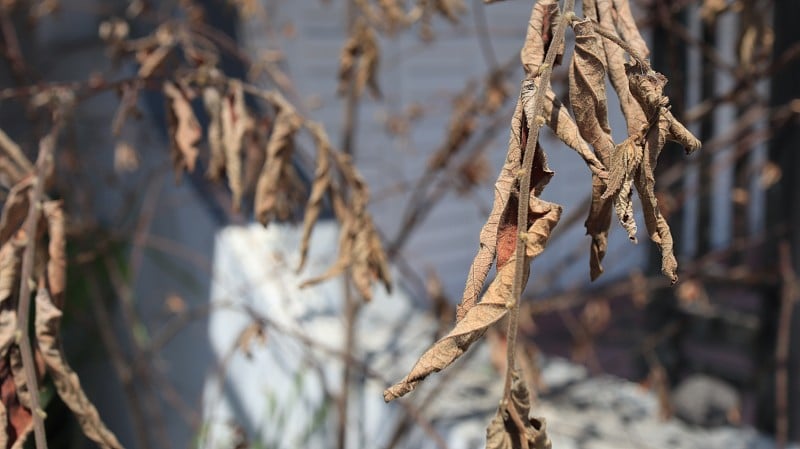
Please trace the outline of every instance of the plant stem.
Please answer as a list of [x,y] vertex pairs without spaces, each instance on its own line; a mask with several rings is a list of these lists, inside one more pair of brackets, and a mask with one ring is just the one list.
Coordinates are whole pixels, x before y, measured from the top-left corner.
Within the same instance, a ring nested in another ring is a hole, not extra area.
[[[538,88],[533,99],[532,118],[529,122],[529,131],[522,165],[517,220],[518,230],[527,229],[530,195],[530,190],[533,159],[540,129],[543,123],[537,119],[543,113],[545,97],[552,73],[552,69],[559,49],[564,41],[566,29],[573,15],[575,0],[565,0],[565,4],[552,40],[549,47],[543,64],[540,68]],[[511,296],[511,307],[508,317],[507,340],[507,363],[503,402],[509,403],[512,381],[512,372],[515,366],[516,341],[518,329],[519,306],[522,292],[526,283],[525,264],[529,262],[525,254],[525,243],[522,238],[518,236],[515,249],[515,264],[514,279]]]
[[30,197],[30,204],[25,224],[25,232],[27,241],[22,261],[18,309],[17,313],[19,342],[25,380],[29,392],[30,406],[34,427],[36,449],[47,449],[47,443],[43,417],[43,411],[40,407],[37,377],[35,363],[29,333],[29,323],[32,281],[36,242],[37,226],[41,212],[41,201],[43,196],[47,173],[53,162],[53,151],[60,126],[60,122],[56,122],[48,135],[41,139],[39,146],[39,153],[34,174],[35,182]]

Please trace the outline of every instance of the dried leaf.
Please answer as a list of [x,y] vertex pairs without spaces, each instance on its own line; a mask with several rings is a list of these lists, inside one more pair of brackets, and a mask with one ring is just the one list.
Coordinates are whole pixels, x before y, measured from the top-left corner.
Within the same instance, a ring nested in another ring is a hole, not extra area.
[[340,53],[339,82],[338,90],[340,95],[348,91],[352,83],[356,95],[360,96],[366,86],[374,97],[380,98],[381,94],[377,79],[380,54],[376,35],[370,26],[363,20],[358,20],[354,26],[351,34]]
[[47,221],[47,227],[49,240],[48,247],[48,259],[46,269],[46,274],[47,286],[50,295],[56,307],[62,308],[65,300],[64,296],[66,289],[66,251],[65,220],[61,201],[49,201],[44,204],[43,209],[44,215]]
[[[643,133],[648,124],[648,120],[639,104],[631,94],[625,67],[625,52],[616,43],[603,39],[603,44],[606,60],[607,73],[612,86],[617,93],[623,115],[626,121],[629,136]],[[601,25],[608,30],[615,30],[614,11],[610,0],[598,0],[597,16]]]
[[12,298],[17,295],[17,290],[19,286],[19,275],[22,252],[24,248],[24,242],[15,238],[3,244],[0,254],[0,360],[4,360],[10,348],[16,342],[15,335],[17,327],[17,318],[15,304]]
[[458,306],[456,315],[457,321],[461,321],[469,310],[477,303],[487,276],[496,256],[497,245],[498,227],[516,179],[516,174],[522,160],[522,139],[523,133],[527,133],[527,129],[523,123],[525,119],[524,115],[522,97],[520,95],[511,121],[509,143],[505,162],[495,183],[494,190],[494,202],[490,213],[479,234],[479,247],[469,269],[461,302]]
[[[543,111],[545,124],[547,124],[561,141],[578,153],[593,173],[603,179],[607,177],[606,168],[594,153],[587,143],[581,136],[578,126],[552,90],[548,89],[545,95],[545,102]],[[529,123],[533,123],[532,111],[534,95],[538,86],[538,80],[526,79],[522,85],[521,94],[523,103],[526,110],[526,118]]]
[[9,355],[0,359],[0,399],[5,417],[0,435],[5,439],[5,447],[10,447],[16,449],[21,449],[26,441],[27,437],[33,430],[33,423],[31,411],[22,404],[17,393],[17,388],[11,368],[11,364]]
[[[495,323],[505,316],[508,309],[514,277],[514,256],[512,251],[510,256],[502,255],[504,261],[500,261],[501,255],[498,251],[498,273],[479,302],[467,311],[464,316],[447,335],[437,342],[421,356],[406,378],[384,391],[384,398],[387,402],[407,394],[429,375],[442,370],[451,364],[482,336],[489,326]],[[531,260],[539,255],[544,249],[554,227],[560,218],[561,206],[531,196],[530,215],[531,225],[523,235],[515,238],[523,238],[526,243],[526,259],[524,279],[527,280]],[[516,235],[516,227],[504,225],[497,230],[500,234],[495,238],[499,241],[508,240],[509,235]],[[506,217],[514,217],[514,201],[508,201]]]
[[172,82],[164,82],[163,91],[167,98],[168,119],[171,138],[173,165],[177,176],[184,169],[190,172],[194,170],[199,151],[196,146],[202,135],[202,131],[193,111],[192,107],[186,94]]
[[700,142],[674,118],[668,109],[669,101],[663,94],[663,89],[667,81],[663,75],[650,69],[642,67],[637,64],[626,65],[631,93],[637,100],[647,116],[651,118],[651,124],[644,141],[644,154],[639,169],[635,175],[634,182],[641,200],[647,229],[652,241],[659,246],[662,257],[662,271],[673,283],[677,281],[677,263],[673,250],[674,244],[669,226],[660,209],[656,200],[654,170],[661,150],[668,139],[684,144],[687,154],[700,147]]
[[302,270],[307,258],[311,234],[322,208],[322,203],[325,193],[329,190],[332,179],[331,174],[330,145],[322,127],[314,124],[317,130],[315,134],[315,138],[317,150],[316,166],[310,196],[306,204],[300,248],[300,260],[298,264],[297,271]]
[[220,180],[224,172],[225,166],[225,152],[223,140],[222,126],[222,96],[217,88],[213,87],[207,87],[203,89],[203,99],[205,108],[209,117],[209,122],[207,130],[207,138],[209,143],[210,155],[209,166],[207,175],[212,180],[216,181]]
[[632,198],[632,186],[635,175],[639,169],[644,150],[641,142],[641,137],[636,135],[628,138],[616,147],[611,156],[609,175],[606,189],[602,196],[603,200],[613,198],[614,207],[620,223],[627,233],[630,240],[636,243],[637,228],[634,217]]
[[[593,146],[600,160],[605,166],[609,166],[611,155],[614,150],[614,145],[608,121],[607,99],[605,89],[605,54],[602,49],[599,36],[595,33],[592,20],[586,19],[573,24],[576,38],[575,51],[569,73],[570,101],[578,128],[581,136]],[[592,185],[592,197],[589,215],[585,223],[587,232],[592,238],[590,254],[590,276],[593,281],[604,271],[601,263],[606,251],[608,235],[611,219],[611,201],[603,198],[604,182],[593,174]]]
[[228,87],[228,94],[222,102],[221,115],[222,146],[224,151],[225,171],[232,194],[233,209],[238,211],[243,193],[241,162],[242,146],[244,135],[252,126],[252,122],[245,108],[243,87],[240,80],[230,80]]
[[30,201],[30,192],[36,178],[32,177],[27,177],[12,187],[9,193],[0,216],[0,245],[4,245],[20,228],[27,217]]
[[[647,58],[650,53],[645,41],[641,35],[637,26],[630,7],[629,0],[613,0],[613,6],[616,13],[615,17],[616,27],[621,37],[637,52],[639,57],[643,58]],[[608,0],[599,0],[602,2]]]
[[97,410],[87,397],[81,386],[77,375],[69,366],[61,350],[61,344],[58,337],[62,312],[53,301],[41,280],[35,301],[36,313],[36,318],[35,322],[37,341],[46,365],[59,396],[75,415],[81,428],[86,436],[103,448],[114,449],[122,449],[122,445],[102,421]]
[[272,131],[266,149],[266,158],[257,183],[255,197],[255,216],[263,225],[267,225],[276,214],[276,208],[278,201],[278,195],[282,179],[281,175],[284,171],[286,165],[291,164],[293,137],[301,125],[301,118],[292,110],[283,110],[279,111],[274,123]]
[[528,25],[526,37],[520,55],[523,67],[526,73],[530,75],[536,74],[544,60],[547,49],[552,38],[553,28],[558,21],[559,15],[558,0],[542,0],[536,2],[532,10]]
[[[530,400],[530,394],[524,380],[515,369],[511,372],[512,380],[510,403],[500,407],[497,413],[487,428],[486,449],[519,449],[523,448],[540,449],[551,449],[552,444],[547,435],[546,428],[546,420],[542,418],[533,418],[529,417],[531,405]],[[524,428],[519,428],[517,422],[521,422]],[[514,416],[510,416],[513,412]]]

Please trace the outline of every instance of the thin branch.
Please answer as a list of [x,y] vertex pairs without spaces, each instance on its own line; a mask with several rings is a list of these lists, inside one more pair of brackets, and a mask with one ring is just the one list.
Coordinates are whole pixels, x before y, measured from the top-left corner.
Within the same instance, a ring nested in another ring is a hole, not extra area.
[[[544,62],[540,68],[538,88],[533,99],[532,117],[521,170],[518,213],[517,222],[518,230],[527,225],[530,199],[530,189],[534,155],[541,127],[545,122],[537,119],[543,114],[545,97],[549,86],[554,62],[561,46],[564,41],[567,26],[574,16],[574,10],[575,0],[566,0],[565,5]],[[507,345],[507,365],[503,401],[507,402],[511,396],[512,372],[515,367],[516,342],[518,330],[519,307],[522,293],[526,279],[525,272],[528,261],[525,255],[525,241],[518,235],[515,247],[515,264],[514,279],[510,301],[512,306],[508,316]]]
[[49,134],[40,140],[39,153],[36,165],[36,180],[31,194],[30,205],[26,219],[25,230],[27,241],[22,261],[19,301],[17,314],[18,320],[18,326],[17,330],[26,384],[30,395],[30,405],[34,426],[36,449],[47,449],[47,443],[44,422],[44,411],[40,408],[38,384],[36,369],[29,333],[29,325],[31,294],[31,286],[33,274],[36,244],[37,227],[41,212],[41,202],[43,197],[47,174],[51,171],[53,164],[53,154],[56,141],[62,123],[58,119]]

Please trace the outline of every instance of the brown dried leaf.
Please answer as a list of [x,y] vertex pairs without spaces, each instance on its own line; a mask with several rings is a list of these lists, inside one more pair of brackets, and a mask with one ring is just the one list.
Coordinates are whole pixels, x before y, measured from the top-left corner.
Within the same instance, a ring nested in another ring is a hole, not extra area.
[[454,24],[459,22],[459,15],[466,11],[466,7],[463,0],[429,0],[436,12],[437,12]]
[[224,151],[225,171],[232,194],[232,201],[234,210],[238,210],[241,203],[243,192],[242,174],[241,163],[242,145],[245,133],[253,126],[252,121],[245,108],[243,86],[240,80],[230,79],[228,86],[228,94],[222,102],[221,113],[222,146]]
[[469,269],[461,302],[457,308],[457,321],[461,321],[469,310],[477,303],[487,276],[495,258],[497,246],[498,227],[510,195],[522,159],[523,135],[527,136],[527,126],[522,123],[525,119],[524,115],[522,97],[518,99],[511,121],[509,142],[506,159],[494,187],[494,200],[492,209],[479,235],[479,247]]
[[330,158],[330,154],[331,150],[329,141],[326,136],[323,128],[319,125],[313,124],[317,131],[314,133],[317,149],[316,167],[310,195],[306,205],[304,216],[303,228],[300,246],[300,260],[298,264],[297,271],[301,271],[305,264],[309,248],[310,239],[313,228],[320,214],[325,193],[329,191],[332,180],[330,167],[331,163]]
[[[647,58],[650,53],[645,41],[641,35],[637,26],[630,7],[629,0],[613,0],[613,6],[616,13],[615,20],[618,32],[625,42],[626,42],[637,52],[639,57],[643,58]],[[598,0],[601,4],[606,0]]]
[[532,9],[531,15],[528,24],[527,32],[523,47],[520,53],[521,61],[526,73],[530,75],[536,74],[544,60],[547,49],[552,38],[553,28],[558,21],[559,15],[558,1],[554,0],[542,0],[537,2]]
[[[531,405],[530,400],[530,394],[526,384],[517,371],[513,369],[510,403],[500,407],[497,413],[487,428],[486,449],[519,449],[523,448],[540,449],[551,449],[552,444],[547,435],[546,428],[546,420],[542,418],[533,418],[529,417]],[[517,420],[521,421],[523,428],[518,427]],[[514,417],[510,416],[513,412]]]
[[684,145],[688,154],[700,147],[700,142],[674,118],[668,109],[669,101],[662,93],[667,80],[662,74],[634,64],[625,66],[631,92],[647,115],[652,120],[644,142],[644,155],[634,180],[643,208],[647,230],[651,238],[660,248],[662,257],[662,271],[673,283],[677,281],[677,263],[673,251],[673,241],[669,226],[660,209],[656,197],[654,171],[658,157],[667,140],[674,140]]
[[[588,19],[573,23],[576,37],[575,52],[569,72],[570,101],[578,128],[581,136],[593,146],[600,160],[605,166],[609,166],[614,145],[608,120],[607,100],[605,90],[605,54],[602,49],[599,36],[595,33],[592,21]],[[608,235],[611,219],[611,200],[603,200],[604,182],[593,174],[592,183],[592,197],[589,215],[585,223],[587,232],[592,238],[590,254],[590,276],[593,281],[604,271],[601,263],[606,251]]]
[[209,143],[210,155],[209,166],[207,176],[214,181],[219,181],[224,173],[225,165],[225,154],[222,130],[222,96],[217,88],[213,87],[205,87],[202,94],[205,108],[209,117],[209,122],[207,130],[207,138]]
[[0,216],[0,245],[4,245],[19,230],[27,216],[30,200],[30,192],[35,180],[35,177],[27,177],[12,187],[9,193]]
[[[607,176],[606,168],[598,158],[587,143],[581,136],[578,126],[552,90],[548,89],[545,95],[545,102],[543,112],[545,122],[560,140],[579,154],[593,174],[604,180]],[[522,96],[526,111],[526,119],[532,123],[531,111],[533,104],[532,100],[538,87],[538,80],[534,81],[528,80],[523,81]]]
[[[508,309],[514,277],[514,252],[501,265],[500,260],[501,255],[498,251],[498,273],[479,303],[467,310],[464,316],[447,335],[437,342],[421,356],[406,378],[384,391],[384,399],[388,402],[409,393],[430,374],[440,371],[450,365],[484,334],[488,327],[498,321],[506,315]],[[531,260],[539,255],[544,249],[554,227],[560,218],[561,207],[532,196],[530,206],[530,218],[532,224],[524,234],[518,237],[514,225],[501,226],[498,232],[497,241],[508,240],[509,235],[524,239],[526,243],[526,259],[523,284],[527,279]],[[507,210],[503,215],[513,220],[514,201],[508,201]]]
[[38,345],[59,396],[75,415],[81,428],[86,436],[103,448],[114,449],[122,449],[122,445],[102,421],[97,410],[87,397],[81,386],[77,375],[68,364],[61,350],[61,344],[59,340],[59,331],[62,312],[52,300],[43,280],[39,284],[35,302],[36,312],[35,326]]
[[266,149],[266,158],[257,183],[255,197],[255,214],[258,221],[266,226],[276,214],[276,208],[278,201],[278,195],[282,179],[281,175],[285,170],[285,166],[291,163],[294,135],[302,124],[301,118],[292,110],[285,109],[278,112]]
[[[605,51],[607,73],[612,86],[617,93],[623,115],[626,121],[629,136],[643,133],[648,124],[648,120],[639,104],[631,94],[625,67],[625,52],[615,43],[603,38],[602,42]],[[614,19],[614,11],[610,0],[599,0],[597,12],[599,23],[606,29],[612,31],[616,29]]]
[[447,136],[443,144],[430,158],[428,164],[428,169],[432,171],[444,167],[448,162],[464,145],[472,135],[477,126],[478,112],[478,104],[474,95],[474,85],[468,85],[467,89],[456,97],[448,128]]
[[195,116],[187,95],[174,83],[168,81],[163,84],[163,91],[167,98],[167,111],[172,147],[173,166],[178,177],[183,169],[189,172],[194,170],[199,151],[196,146],[202,135],[202,130]]
[[644,150],[640,142],[641,136],[631,136],[617,146],[611,156],[609,176],[606,189],[602,196],[603,200],[613,198],[614,207],[620,223],[627,233],[630,240],[636,243],[637,228],[634,217],[632,198],[632,186],[635,175],[639,169]]
[[66,249],[65,220],[61,201],[49,201],[44,204],[43,209],[44,215],[47,221],[47,229],[49,238],[48,249],[48,259],[46,269],[46,274],[47,286],[50,295],[56,307],[62,308],[64,303],[64,296],[66,289]]
[[369,88],[373,97],[380,98],[381,94],[377,79],[380,56],[379,48],[376,35],[372,28],[363,20],[358,20],[353,27],[352,32],[341,51],[340,55],[339,80],[338,92],[341,95],[348,91],[352,83],[357,96],[361,95],[365,87]]
[[17,448],[21,449],[26,441],[27,437],[33,429],[33,423],[31,411],[22,404],[18,395],[16,383],[11,368],[10,356],[7,355],[0,359],[0,403],[4,413],[2,424],[2,430],[0,430],[1,440],[5,440],[5,447]]
[[22,252],[24,248],[24,243],[15,238],[3,244],[2,249],[0,249],[0,360],[4,360],[7,355],[10,348],[16,341],[15,334],[17,327],[17,317],[15,305],[12,298],[17,295],[17,290],[19,286],[19,275]]

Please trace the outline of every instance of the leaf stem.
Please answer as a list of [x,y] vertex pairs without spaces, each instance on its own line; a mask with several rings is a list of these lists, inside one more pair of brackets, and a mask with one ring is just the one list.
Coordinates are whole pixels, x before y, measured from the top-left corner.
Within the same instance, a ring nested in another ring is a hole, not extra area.
[[636,61],[640,66],[647,70],[651,68],[649,62],[640,55],[626,42],[619,37],[614,31],[610,30],[599,23],[592,21],[593,30],[602,37],[614,43],[630,55],[632,59]]
[[[566,29],[572,18],[574,10],[575,0],[565,0],[565,4],[544,61],[537,75],[540,79],[533,100],[532,116],[533,120],[529,120],[529,130],[522,164],[517,221],[518,230],[527,229],[528,216],[530,199],[530,189],[533,160],[540,129],[543,123],[537,119],[543,112],[546,93],[549,85],[553,66],[560,47],[564,41]],[[511,307],[508,317],[507,340],[507,364],[503,400],[503,404],[507,404],[510,398],[512,381],[512,372],[515,367],[516,342],[518,329],[519,308],[522,292],[526,284],[525,265],[528,261],[525,255],[525,242],[518,236],[515,248],[515,267],[511,296]]]

